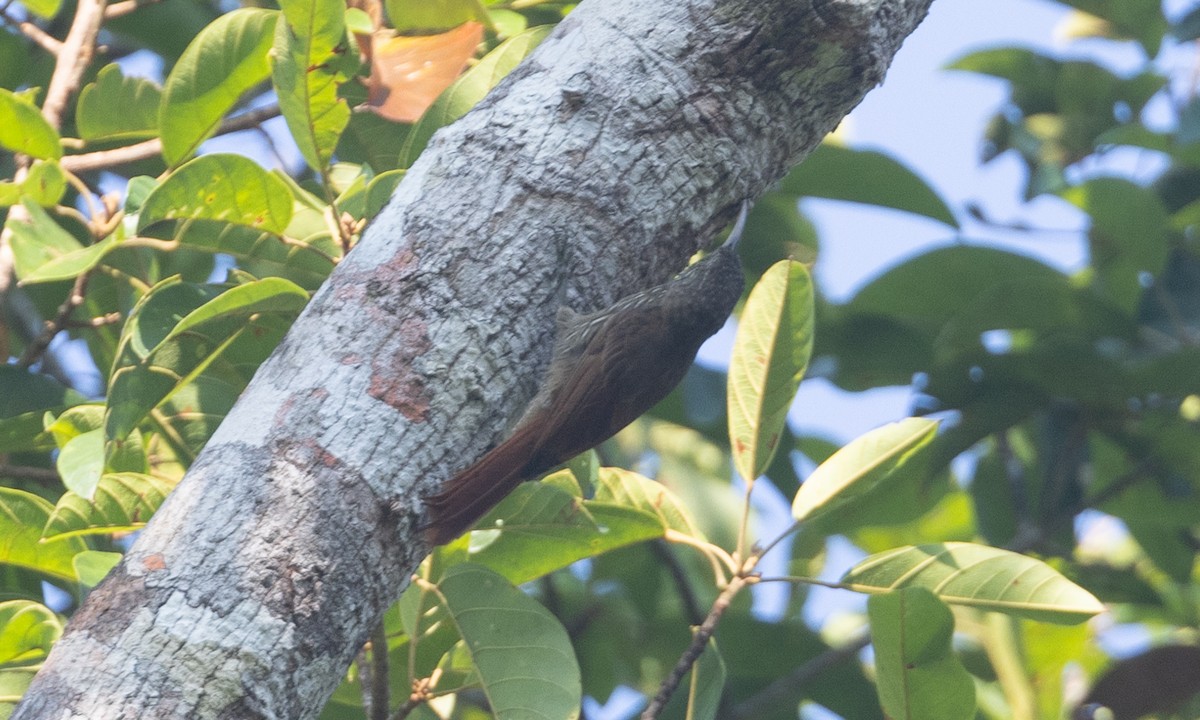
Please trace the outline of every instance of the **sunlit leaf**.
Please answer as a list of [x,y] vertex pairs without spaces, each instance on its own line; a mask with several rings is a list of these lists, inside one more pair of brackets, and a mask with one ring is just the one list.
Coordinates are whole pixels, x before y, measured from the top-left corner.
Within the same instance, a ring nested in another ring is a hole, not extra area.
[[910,418],[876,429],[854,440],[820,465],[802,484],[793,501],[792,509],[793,517],[799,521],[811,521],[848,505],[853,501],[870,492],[905,464],[916,450],[930,442],[936,433],[937,421],[921,418]]
[[497,574],[478,566],[463,564],[451,568],[437,585],[442,600],[464,640],[492,712],[497,719],[538,718],[572,720],[578,716],[582,698],[580,672],[570,640],[559,621],[541,605]]
[[527,582],[569,565],[578,560],[595,556],[613,549],[662,535],[662,527],[653,515],[637,509],[599,500],[585,502],[568,492],[547,483],[527,483],[517,488],[489,514],[483,518],[471,536],[469,557],[472,562],[485,566],[499,573],[515,584]]
[[385,4],[388,15],[398,30],[413,31],[425,31],[442,29],[456,26],[476,18],[480,5],[476,0],[387,0]]
[[101,69],[94,82],[84,87],[80,94],[76,114],[76,120],[81,139],[92,141],[106,139],[146,138],[157,134],[159,125],[159,113],[162,91],[153,83],[145,79],[136,77],[123,77],[119,64],[111,63]]
[[63,155],[58,134],[35,106],[6,89],[0,89],[0,117],[4,117],[4,122],[0,123],[0,146],[17,153],[23,153],[34,158],[57,160]]
[[27,198],[22,204],[26,211],[26,217],[19,220],[10,214],[5,226],[12,231],[11,245],[14,258],[14,270],[19,279],[33,274],[43,266],[82,249],[82,245],[47,214],[46,211]]
[[238,225],[216,220],[196,219],[190,220],[156,222],[141,231],[141,236],[177,241],[188,248],[230,255],[238,259],[240,267],[259,277],[272,276],[288,279],[309,290],[314,290],[321,285],[335,266],[335,259],[321,246],[243,225]]
[[122,553],[89,550],[78,554],[75,558],[75,567],[80,583],[86,587],[94,587],[99,584],[110,571],[119,563],[123,556]]
[[775,454],[790,405],[807,367],[813,344],[813,284],[807,269],[799,262],[781,261],[766,272],[752,290],[741,316],[730,362],[727,401],[729,409],[729,431],[735,466],[744,479],[753,480],[763,473]]
[[1001,549],[969,543],[943,543],[899,548],[868,557],[848,571],[841,581],[842,585],[859,592],[880,593],[907,587],[922,587],[931,591],[944,602],[1015,615],[1041,621],[1068,624],[1083,622],[1106,609],[1096,598],[1039,560]]
[[[286,279],[272,278],[248,282],[231,288],[183,283],[174,278],[160,283],[144,296],[130,314],[123,330],[117,362],[110,380],[106,421],[106,437],[110,445],[108,452],[110,458],[113,451],[111,444],[121,441],[149,411],[192,379],[243,336],[253,342],[263,323],[271,323],[271,315],[295,316],[308,300],[308,294]],[[263,359],[272,348],[269,344],[259,349]]]
[[260,8],[240,8],[216,18],[197,35],[175,65],[164,86],[159,121],[163,145],[163,155],[169,165],[176,165],[194,154],[202,142],[213,135],[224,117],[244,93],[264,81],[269,76],[268,53],[274,36],[278,11]]
[[78,249],[53,258],[42,264],[22,278],[23,283],[37,283],[72,279],[91,270],[98,265],[106,254],[118,245],[115,236],[110,235],[96,244]]
[[26,195],[38,204],[44,207],[49,207],[57,204],[65,192],[67,187],[66,176],[58,162],[38,160],[31,166],[24,182],[19,187],[20,192]]
[[138,223],[139,231],[158,221],[180,219],[202,219],[242,225],[273,233],[281,233],[291,220],[293,209],[291,194],[283,181],[245,156],[226,153],[214,153],[197,158],[182,166],[151,191],[143,202]]
[[26,600],[10,600],[0,603],[0,666],[24,665],[43,659],[62,633],[63,624],[56,614],[43,604]]
[[37,571],[57,580],[74,582],[76,578],[72,557],[86,549],[86,545],[77,538],[42,542],[42,530],[54,507],[46,500],[27,492],[0,486],[0,564],[19,567]]
[[142,528],[160,505],[173,487],[171,482],[142,473],[108,473],[101,477],[92,494],[91,500],[74,492],[68,492],[61,497],[45,525],[43,534],[46,539],[82,535],[128,532]]
[[287,0],[281,4],[286,22],[280,23],[276,31],[272,53],[271,75],[283,115],[303,157],[313,170],[324,173],[341,134],[350,119],[350,110],[347,103],[337,95],[337,87],[346,80],[340,71],[341,58],[334,54],[345,55],[345,50],[344,3],[333,0]]

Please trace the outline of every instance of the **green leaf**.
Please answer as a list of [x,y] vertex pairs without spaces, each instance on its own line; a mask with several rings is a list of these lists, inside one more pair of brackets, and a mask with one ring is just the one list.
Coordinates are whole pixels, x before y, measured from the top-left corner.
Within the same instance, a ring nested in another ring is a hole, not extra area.
[[704,535],[689,514],[681,500],[664,485],[632,471],[614,467],[601,467],[598,476],[594,502],[605,503],[632,508],[656,516],[662,529],[669,529],[703,541]]
[[281,3],[286,21],[277,26],[272,53],[271,75],[279,100],[281,110],[303,157],[312,169],[320,173],[325,172],[340,137],[350,118],[349,105],[337,95],[338,86],[347,79],[338,69],[339,59],[334,53],[345,40],[344,4],[336,0],[286,0]]
[[1062,278],[1061,272],[1027,256],[986,247],[956,245],[932,250],[889,269],[863,287],[846,307],[847,313],[897,318],[930,332],[930,340],[961,308],[988,288],[1006,282],[1044,279],[1048,282]]
[[545,608],[500,576],[482,567],[465,564],[451,567],[437,585],[441,598],[464,641],[493,714],[499,720],[535,718],[572,720],[578,716],[582,698],[579,667],[569,638],[559,621]]
[[83,434],[103,427],[104,405],[100,403],[85,403],[68,409],[46,424],[46,431],[52,435],[57,445],[60,449],[73,439]]
[[1169,216],[1155,191],[1118,178],[1096,178],[1062,192],[1063,197],[1087,213],[1091,219],[1091,227],[1088,233],[1091,265],[1096,271],[1096,286],[1119,306],[1129,311],[1134,310],[1142,293],[1141,273],[1157,275],[1163,270],[1170,248]]
[[379,213],[390,199],[393,193],[405,174],[405,170],[391,170],[379,174],[372,179],[367,186],[364,213],[363,217],[369,220]]
[[21,4],[24,8],[46,20],[52,20],[58,13],[62,4],[62,0],[23,0]]
[[929,591],[920,587],[910,587],[898,591],[871,597],[868,604],[875,659],[878,694],[886,715],[894,720],[967,720],[975,717],[976,706],[974,681],[952,650],[951,645],[954,623],[950,610]]
[[945,602],[1060,624],[1076,624],[1103,612],[1105,608],[1096,598],[1039,560],[996,548],[969,543],[944,543],[899,548],[868,557],[845,574],[840,583],[845,587],[859,592],[880,593],[907,587],[922,587],[931,591]]
[[174,166],[194,154],[202,142],[213,135],[225,115],[246,92],[266,80],[269,74],[268,56],[278,16],[277,11],[259,8],[240,8],[217,18],[194,38],[175,65],[165,83],[158,120],[163,146],[163,155],[169,165]]
[[30,569],[61,581],[75,582],[76,578],[73,561],[75,555],[87,548],[80,539],[68,539],[43,542],[41,536],[42,530],[53,509],[49,502],[28,492],[0,486],[0,564]]
[[148,412],[191,380],[239,341],[254,343],[262,360],[274,345],[264,347],[257,336],[273,314],[293,318],[308,300],[308,294],[289,281],[279,278],[267,278],[228,288],[190,284],[172,278],[156,285],[135,306],[124,326],[115,366],[111,376],[105,425],[111,460],[113,445],[126,437]]
[[823,463],[804,481],[794,499],[792,507],[793,517],[798,521],[809,522],[842,508],[873,490],[896,471],[905,465],[917,450],[930,442],[936,434],[938,421],[922,418],[909,418],[876,429],[854,440]]
[[42,531],[46,539],[74,536],[131,532],[144,526],[174,486],[172,482],[141,473],[105,473],[95,487],[91,500],[74,492],[67,492],[59,500]]
[[393,21],[395,29],[402,32],[417,30],[422,31],[445,30],[471,20],[480,19],[480,6],[478,0],[386,0],[387,16]]
[[96,429],[71,438],[61,449],[56,461],[56,467],[67,489],[86,498],[90,498],[98,483],[104,468],[104,436],[101,429]]
[[958,229],[959,224],[946,203],[927,183],[912,171],[894,159],[880,152],[851,149],[824,142],[780,182],[780,191],[798,196],[818,197],[862,203],[895,209],[921,215]]
[[162,92],[155,84],[142,78],[123,76],[119,65],[113,63],[102,67],[94,82],[84,87],[80,94],[76,114],[76,120],[80,137],[87,141],[122,139],[140,139],[157,135],[159,126],[159,111]]
[[17,153],[23,153],[37,159],[59,160],[62,156],[62,150],[59,135],[35,106],[8,90],[0,89],[0,117],[4,117],[4,122],[0,124],[0,146]]
[[21,202],[27,213],[27,218],[18,221],[10,214],[6,225],[12,232],[12,249],[15,263],[15,272],[19,280],[32,274],[43,266],[62,257],[80,250],[84,246],[49,216],[46,211],[27,198]]
[[66,176],[58,162],[37,160],[32,165],[24,182],[20,187],[20,191],[31,198],[35,202],[44,207],[54,206],[61,199],[67,188],[67,181]]
[[293,202],[286,183],[247,157],[225,153],[214,153],[197,158],[182,166],[149,193],[143,202],[138,221],[139,231],[161,220],[188,219],[208,219],[241,225],[276,234],[283,232],[292,218]]
[[195,219],[189,220],[155,222],[140,232],[141,236],[176,241],[187,248],[231,255],[239,260],[239,267],[259,277],[274,276],[288,279],[309,290],[314,290],[321,285],[335,266],[335,258],[341,254],[331,255],[325,247],[313,243],[294,240],[276,233],[262,231],[248,226],[231,224],[217,220]]
[[653,515],[640,510],[602,501],[584,501],[569,492],[546,482],[522,484],[484,518],[470,537],[469,556],[471,562],[488,567],[515,584],[522,584],[567,566],[576,561],[662,535],[662,527]]
[[121,560],[123,556],[122,553],[87,550],[75,556],[75,566],[80,583],[86,587],[96,587],[104,578]]
[[0,717],[10,717],[14,710],[17,703],[25,693],[32,681],[34,676],[40,668],[40,664],[35,666],[6,669],[0,669]]
[[23,283],[28,284],[66,280],[70,280],[95,268],[109,251],[117,247],[117,238],[111,235],[96,244],[66,253],[45,262],[22,278]]
[[55,445],[50,437],[44,431],[43,417],[46,412],[57,412],[66,405],[80,403],[84,398],[53,379],[10,364],[0,365],[0,384],[5,390],[0,396],[0,453],[27,452],[53,449]]
[[53,611],[40,603],[24,600],[0,601],[0,667],[29,664],[43,659],[62,633],[63,623]]
[[413,127],[400,154],[400,167],[409,167],[416,160],[436,131],[464,115],[525,58],[552,30],[553,26],[539,26],[531,29],[502,43],[451,84],[426,111]]
[[789,408],[805,372],[812,351],[814,317],[812,280],[805,266],[798,262],[785,260],[776,264],[765,273],[750,293],[741,316],[730,362],[727,396],[729,411],[729,432],[735,467],[744,479],[753,481],[768,467],[776,451]]

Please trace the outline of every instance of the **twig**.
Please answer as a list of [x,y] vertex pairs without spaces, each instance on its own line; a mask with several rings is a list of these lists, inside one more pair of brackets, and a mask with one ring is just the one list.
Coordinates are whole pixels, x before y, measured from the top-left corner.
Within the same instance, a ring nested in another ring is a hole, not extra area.
[[[59,162],[63,169],[75,173],[85,172],[109,168],[154,157],[162,152],[162,139],[155,138],[135,144],[113,149],[66,156]],[[251,110],[225,121],[217,130],[218,135],[251,129],[281,113],[277,103]]]
[[753,576],[739,576],[734,577],[716,599],[703,623],[694,632],[692,641],[668,676],[663,682],[655,696],[641,716],[641,720],[654,720],[661,714],[669,700],[705,649],[721,618],[728,609],[733,599],[742,589],[756,580]]
[[122,313],[113,311],[102,315],[79,321],[69,321],[65,323],[64,328],[71,329],[93,329],[117,323],[121,321],[123,317]]
[[145,6],[156,4],[161,0],[122,0],[107,6],[103,14],[106,21],[125,16]]
[[26,466],[0,464],[0,476],[32,481],[45,486],[60,486],[60,480],[58,472],[52,469]]
[[17,362],[18,367],[27,368],[36,362],[46,350],[53,339],[65,326],[74,310],[84,301],[84,294],[90,273],[85,272],[77,276],[71,291],[58,309],[55,318],[51,321],[46,323],[41,333],[26,347],[25,351]]
[[57,56],[61,50],[63,43],[32,22],[18,20],[10,15],[5,7],[0,13],[0,17],[9,24],[15,27],[28,38],[44,50],[53,55]]
[[797,667],[788,674],[775,680],[750,697],[732,708],[728,715],[729,720],[740,720],[764,716],[770,708],[778,707],[785,700],[792,696],[801,688],[832,667],[850,659],[870,643],[869,633],[836,648],[830,648]]
[[42,114],[52,127],[58,129],[69,97],[78,89],[81,79],[95,52],[95,41],[103,22],[106,0],[79,0],[74,18],[69,31],[57,55],[57,61],[47,89],[46,99],[42,107]]

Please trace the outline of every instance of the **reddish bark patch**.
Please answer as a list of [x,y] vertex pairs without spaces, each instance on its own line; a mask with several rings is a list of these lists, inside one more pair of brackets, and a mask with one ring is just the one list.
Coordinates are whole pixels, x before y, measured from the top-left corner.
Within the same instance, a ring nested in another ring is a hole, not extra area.
[[143,567],[147,572],[156,572],[164,570],[167,568],[164,556],[160,553],[155,553],[145,556],[142,561]]
[[368,390],[370,396],[394,408],[411,422],[422,422],[427,419],[430,399],[423,376],[413,368],[414,361],[428,351],[431,346],[425,323],[417,318],[409,318],[403,322],[372,360],[371,378]]

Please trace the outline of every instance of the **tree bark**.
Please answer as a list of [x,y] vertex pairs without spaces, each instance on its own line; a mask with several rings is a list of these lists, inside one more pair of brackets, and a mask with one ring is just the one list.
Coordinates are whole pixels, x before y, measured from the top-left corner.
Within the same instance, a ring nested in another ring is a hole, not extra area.
[[586,313],[667,277],[731,218],[742,198],[759,196],[809,151],[882,77],[896,49],[923,17],[932,0],[585,0],[530,57],[468,115],[437,135],[356,249],[347,256],[258,374],[190,471],[118,566],[73,618],[13,718],[314,718],[385,609],[396,599],[427,550],[420,537],[422,496],[482,454],[532,398],[551,350],[555,311],[563,303]]

